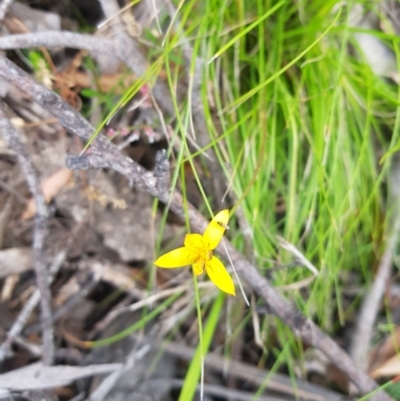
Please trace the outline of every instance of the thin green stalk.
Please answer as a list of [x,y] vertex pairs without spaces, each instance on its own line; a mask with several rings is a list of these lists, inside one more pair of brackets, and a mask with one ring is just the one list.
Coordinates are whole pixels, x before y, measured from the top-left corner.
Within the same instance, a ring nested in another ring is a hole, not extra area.
[[178,298],[182,294],[179,292],[170,297],[162,303],[155,308],[154,310],[150,311],[137,322],[124,330],[114,335],[107,338],[95,341],[90,341],[84,343],[91,348],[97,348],[109,345],[119,341],[123,339],[129,335],[142,328],[148,323],[155,318],[161,313]]
[[198,344],[186,375],[184,383],[178,401],[187,401],[192,400],[195,393],[201,372],[202,355],[207,353],[210,346],[213,335],[218,324],[220,315],[225,297],[225,295],[221,292],[215,300],[208,317],[203,334],[203,342]]

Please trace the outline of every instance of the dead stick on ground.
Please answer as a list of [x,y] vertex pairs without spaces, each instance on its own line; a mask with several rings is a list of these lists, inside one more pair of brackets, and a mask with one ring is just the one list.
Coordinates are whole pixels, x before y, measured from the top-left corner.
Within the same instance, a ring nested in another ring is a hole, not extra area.
[[[360,393],[367,393],[377,388],[376,383],[365,373],[357,368],[346,352],[342,349],[312,321],[302,314],[277,291],[240,252],[238,252],[228,240],[224,239],[226,245],[238,272],[249,284],[258,295],[267,303],[269,310],[291,328],[295,335],[326,354],[331,361],[348,376],[349,380],[354,383]],[[170,209],[184,220],[185,216],[184,205],[187,204],[189,220],[194,231],[202,232],[209,222],[192,205],[184,203],[180,193],[175,192],[171,195],[167,190],[169,186],[169,165],[165,150],[157,154],[155,172],[151,173],[121,153],[118,148],[100,134],[93,143],[90,153],[81,156],[70,156],[67,160],[67,165],[73,169],[101,168],[105,167],[110,168],[124,175],[130,182],[145,190],[164,203],[170,205]],[[29,75],[4,57],[0,55],[0,76],[8,81],[30,96],[54,115],[67,130],[85,140],[89,138],[94,131],[93,127],[75,110],[53,92],[35,82]],[[381,392],[373,399],[378,400],[390,400],[389,396]],[[224,252],[220,252],[224,257]]]
[[[40,291],[37,289],[30,297],[20,312],[17,318],[8,332],[6,339],[0,346],[0,362],[4,361],[7,356],[11,346],[21,333],[33,311],[40,301]],[[83,223],[79,223],[72,231],[72,233],[68,239],[64,248],[56,254],[48,270],[48,276],[49,286],[65,261],[69,250],[78,231],[83,227]],[[52,317],[52,323],[56,320],[55,313]]]
[[[191,128],[189,134],[185,135],[189,141],[194,143],[201,148],[205,148],[210,144],[211,140],[205,115],[205,110],[201,93],[203,81],[203,67],[206,63],[201,57],[194,54],[190,40],[184,36],[182,25],[177,15],[178,11],[170,0],[166,0],[165,4],[171,19],[174,23],[176,34],[180,39],[183,58],[188,81],[188,91],[187,95]],[[207,157],[207,164],[212,182],[212,193],[215,199],[215,204],[220,205],[223,200],[223,196],[227,182],[218,162],[218,159],[213,147],[201,153]]]
[[5,50],[8,49],[34,48],[43,47],[49,48],[66,47],[84,50],[94,53],[99,53],[109,55],[113,55],[114,44],[114,40],[87,34],[83,34],[66,31],[44,31],[42,32],[19,34],[0,37],[0,48]]
[[[41,298],[41,292],[37,289],[30,297],[23,307],[16,320],[7,334],[7,337],[5,342],[1,344],[0,349],[0,362],[2,362],[7,356],[9,350],[12,344],[16,338],[20,335],[33,311],[38,304]],[[61,267],[65,260],[67,255],[67,249],[64,249],[58,253],[49,269],[48,278],[50,285],[54,278],[57,273]],[[52,316],[52,322],[56,321],[56,316]]]
[[34,225],[33,242],[34,264],[38,289],[40,294],[43,334],[43,363],[51,365],[53,358],[54,350],[51,305],[51,295],[49,287],[48,275],[45,264],[44,257],[44,242],[47,235],[49,214],[47,205],[42,191],[40,186],[40,182],[34,167],[26,150],[19,138],[18,133],[6,115],[6,105],[0,100],[0,130],[7,145],[14,151],[21,166],[28,184],[31,193],[35,201],[37,210]]
[[381,258],[375,278],[370,290],[364,298],[363,303],[357,321],[356,329],[353,336],[350,353],[358,368],[365,371],[368,367],[368,349],[369,349],[377,316],[379,311],[386,286],[390,278],[391,271],[400,229],[400,158],[397,153],[392,160],[390,179],[388,181],[390,195],[388,199],[389,217],[387,220],[389,223],[386,245],[386,249]]
[[3,20],[9,9],[13,1],[14,0],[2,0],[1,4],[0,5],[0,21],[4,21]]
[[[99,36],[78,33],[66,31],[51,31],[12,35],[0,37],[0,49],[12,49],[45,47],[46,48],[61,47],[74,48],[88,51],[95,55],[97,53],[109,55],[111,57],[117,57],[129,67],[135,75],[142,76],[148,67],[147,61],[141,52],[137,42],[125,32],[124,26],[120,27],[119,24],[113,24],[111,28],[115,28],[116,36],[110,39]],[[174,116],[175,113],[169,90],[161,80],[156,81],[152,90],[154,97],[165,113],[169,116]],[[102,2],[103,11],[109,20],[119,18],[119,8],[117,3],[109,0]],[[204,119],[200,117],[194,120],[196,130],[200,133],[206,133]],[[190,135],[188,138],[189,142],[198,149],[208,143],[201,140],[205,135],[201,135],[198,145]],[[201,79],[201,66],[197,65],[193,80],[198,81]],[[200,93],[192,101],[194,106],[199,105],[201,101]],[[197,106],[194,114],[201,116],[200,111],[204,114],[204,109]],[[197,92],[193,89],[194,96]],[[210,159],[211,159],[206,152],[205,154]],[[217,200],[221,197],[217,196]]]
[[[112,54],[116,54],[132,71],[135,75],[140,76],[144,75],[149,66],[146,59],[142,53],[141,49],[137,41],[127,33],[126,27],[120,17],[120,12],[121,10],[117,1],[115,0],[98,0],[101,6],[104,14],[107,19],[113,19],[113,24],[110,28],[114,30],[113,45],[114,49]],[[173,116],[175,114],[168,87],[159,78],[155,83],[152,91],[158,103],[161,107],[169,116]]]
[[[116,57],[126,64],[136,76],[141,76],[145,73],[148,66],[145,58],[141,52],[138,44],[126,33],[122,31],[115,37],[111,39],[95,35],[77,33],[66,31],[45,31],[41,32],[4,36],[0,38],[0,49],[5,49],[35,48],[42,47],[51,48],[64,47],[76,49],[86,50],[92,53],[97,53],[109,55],[111,57]],[[174,110],[169,92],[167,87],[162,81],[158,80],[155,84],[152,90],[157,101],[165,112],[171,116],[174,115]]]
[[127,357],[124,363],[121,367],[104,379],[100,385],[93,391],[86,401],[102,401],[107,398],[107,397],[110,392],[115,386],[118,380],[127,372],[134,367],[135,364],[146,356],[151,349],[151,345],[147,343],[139,349],[133,349]]

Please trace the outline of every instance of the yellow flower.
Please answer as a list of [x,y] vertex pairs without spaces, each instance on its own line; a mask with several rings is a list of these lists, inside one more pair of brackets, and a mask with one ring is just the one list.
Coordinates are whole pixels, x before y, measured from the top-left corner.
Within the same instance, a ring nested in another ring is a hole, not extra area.
[[212,252],[218,245],[226,229],[229,218],[229,210],[223,210],[214,217],[207,227],[203,235],[197,234],[187,234],[184,241],[184,247],[178,248],[163,255],[154,262],[156,266],[163,268],[175,268],[193,265],[193,271],[195,275],[199,275],[203,273],[204,267],[212,282],[221,290],[231,295],[235,295],[235,289],[233,281],[231,277],[220,260],[214,256]]

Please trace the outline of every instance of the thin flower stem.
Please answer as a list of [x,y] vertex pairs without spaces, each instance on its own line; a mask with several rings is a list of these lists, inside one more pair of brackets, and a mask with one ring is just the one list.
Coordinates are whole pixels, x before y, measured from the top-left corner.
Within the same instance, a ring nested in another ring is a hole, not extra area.
[[200,394],[200,400],[203,401],[204,379],[204,356],[203,333],[202,320],[201,307],[200,296],[199,294],[197,278],[193,271],[193,278],[195,294],[196,306],[198,318],[199,336],[199,340],[201,352],[201,371]]

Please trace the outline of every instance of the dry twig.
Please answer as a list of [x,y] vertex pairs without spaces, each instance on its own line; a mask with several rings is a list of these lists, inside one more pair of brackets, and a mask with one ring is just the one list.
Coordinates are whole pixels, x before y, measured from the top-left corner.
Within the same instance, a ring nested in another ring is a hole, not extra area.
[[[24,306],[18,317],[7,334],[6,340],[0,347],[0,362],[2,362],[7,356],[12,343],[18,338],[25,326],[32,312],[39,302],[41,294],[38,288],[30,297],[28,301]],[[72,235],[69,239],[65,248],[58,252],[48,270],[48,285],[50,286],[55,276],[63,264],[67,256],[68,250],[71,244],[73,236]],[[50,322],[54,322],[54,316],[53,315]]]
[[[28,320],[32,312],[39,302],[41,294],[38,288],[31,296],[27,303],[24,306],[18,317],[11,328],[7,334],[7,338],[5,342],[0,346],[0,362],[5,359],[9,351],[11,345],[15,338],[20,335]],[[67,252],[63,250],[56,256],[49,270],[49,285],[50,285],[54,277],[65,260]]]
[[[124,61],[129,68],[138,76],[142,75],[146,72],[148,64],[139,47],[138,43],[127,32],[120,17],[120,12],[121,10],[117,1],[115,0],[99,0],[104,14],[107,19],[113,19],[115,23],[111,26],[116,36],[113,38],[116,53],[120,55],[120,59]],[[162,81],[158,80],[157,81],[152,91],[157,101],[165,112],[171,116],[174,115],[173,103],[171,101],[171,97],[167,87]]]
[[4,21],[3,20],[11,5],[13,1],[14,0],[2,0],[1,4],[0,5],[0,21]]
[[128,356],[125,362],[119,369],[112,373],[106,378],[103,381],[91,394],[87,401],[103,401],[114,387],[121,376],[132,368],[136,362],[142,359],[151,349],[150,344],[145,344],[138,350],[134,349]]
[[47,235],[49,214],[48,208],[40,186],[40,181],[35,170],[28,153],[19,138],[18,133],[6,115],[6,105],[0,100],[0,127],[4,140],[15,153],[24,173],[31,193],[36,202],[37,212],[35,218],[33,238],[33,242],[34,264],[38,289],[40,296],[42,317],[43,341],[43,362],[46,364],[51,364],[53,359],[54,350],[52,321],[51,300],[51,296],[46,268],[44,258],[44,242]]
[[[228,240],[223,239],[238,272],[249,284],[256,293],[267,303],[269,310],[291,328],[295,335],[326,354],[331,361],[348,376],[349,380],[354,383],[360,393],[367,393],[375,389],[377,385],[367,374],[359,370],[346,352],[342,349],[311,320],[302,314],[275,289],[241,253],[236,250]],[[145,190],[164,203],[169,205],[171,210],[184,220],[187,215],[194,231],[201,232],[205,229],[208,223],[207,219],[192,206],[183,200],[181,194],[177,192],[171,194],[167,189],[169,185],[169,165],[165,150],[157,153],[155,173],[151,173],[121,153],[117,147],[100,134],[94,141],[89,153],[82,156],[70,156],[67,160],[67,164],[71,169],[110,168],[124,175],[130,182]],[[0,77],[4,78],[30,96],[55,116],[66,129],[85,140],[94,132],[94,128],[75,110],[67,104],[57,95],[37,83],[26,73],[4,57],[0,56]],[[374,399],[385,400],[391,398],[382,392]],[[183,209],[187,204],[187,210]]]
[[353,336],[351,345],[350,354],[355,362],[359,369],[366,371],[368,360],[368,350],[371,342],[376,320],[387,283],[388,283],[392,269],[392,265],[400,230],[400,164],[400,159],[399,154],[396,154],[392,164],[390,178],[388,181],[390,192],[389,202],[391,203],[390,208],[391,218],[389,219],[390,225],[388,229],[386,249],[382,256],[371,288],[364,298],[357,321],[356,329]]
[[95,365],[79,366],[68,366],[64,365],[52,366],[44,366],[40,363],[35,363],[6,373],[0,374],[0,390],[19,391],[45,389],[66,386],[77,380],[84,378],[115,371],[121,368],[121,364],[115,363]]
[[[191,45],[189,39],[185,37],[182,31],[182,25],[180,21],[177,17],[178,10],[174,6],[170,0],[167,0],[165,3],[178,35],[180,36],[182,52],[186,71],[188,78],[188,104],[190,116],[191,128],[191,133],[199,146],[203,148],[207,147],[211,141],[210,135],[207,128],[207,124],[201,90],[203,79],[203,68],[205,61],[199,57],[195,58],[193,50]],[[213,194],[215,198],[215,205],[223,201],[223,189],[226,185],[226,181],[219,165],[217,157],[213,148],[203,153],[208,159],[207,163],[212,181],[213,190]]]
[[[46,31],[40,32],[5,36],[0,38],[0,49],[5,49],[36,48],[40,47],[53,48],[63,47],[86,50],[92,53],[99,53],[108,55],[111,57],[116,57],[126,64],[132,71],[135,75],[140,76],[146,72],[147,67],[147,63],[144,57],[141,53],[138,45],[127,33],[121,32],[115,38],[110,39],[92,35],[75,33],[67,31]],[[157,81],[152,91],[157,101],[165,112],[170,115],[174,115],[174,111],[168,89],[164,83]]]
[[[245,391],[232,388],[227,388],[224,386],[205,383],[202,388],[199,384],[197,387],[197,391],[199,395],[201,390],[206,394],[215,396],[222,399],[229,401],[229,400],[242,401],[254,401],[254,392]],[[270,396],[257,395],[257,401],[288,401],[292,400],[285,397],[283,398],[276,395]],[[180,379],[174,379],[169,381],[171,386],[180,388],[183,387],[184,380]],[[326,401],[322,399],[321,400]]]
[[99,53],[109,55],[115,54],[114,51],[114,42],[112,39],[97,37],[93,35],[76,33],[68,31],[45,31],[41,32],[18,34],[0,37],[0,48],[5,50],[8,49],[33,48],[43,47],[52,48],[65,47],[86,50],[93,53]]

